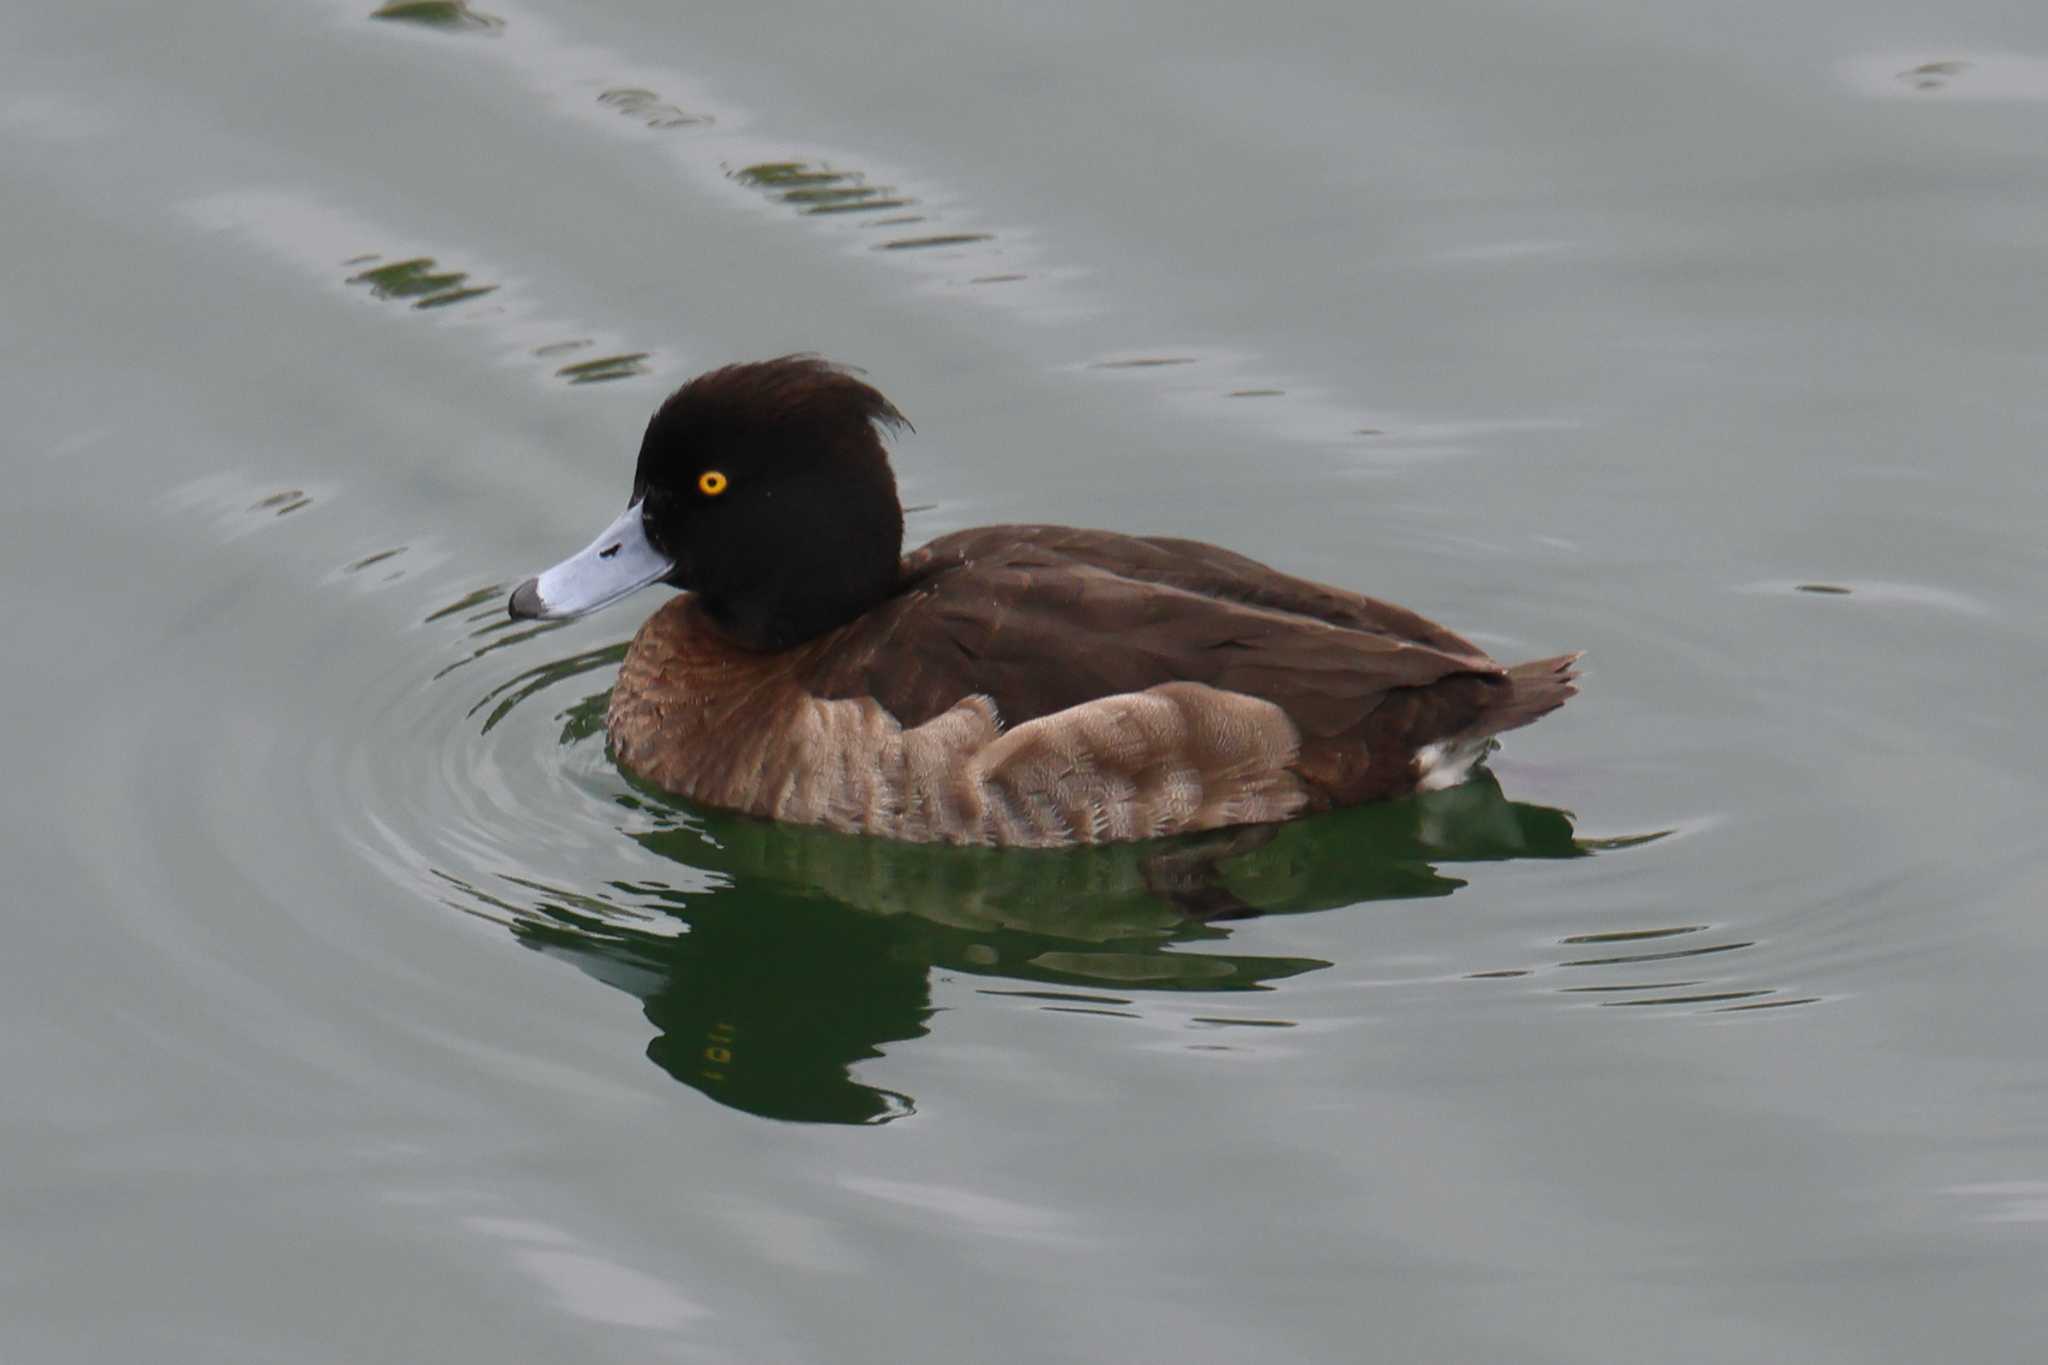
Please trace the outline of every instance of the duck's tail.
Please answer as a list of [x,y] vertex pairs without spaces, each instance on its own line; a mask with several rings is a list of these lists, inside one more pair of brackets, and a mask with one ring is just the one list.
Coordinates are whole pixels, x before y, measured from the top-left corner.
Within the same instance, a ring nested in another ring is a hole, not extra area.
[[1488,711],[1483,722],[1486,734],[1497,734],[1529,724],[1561,706],[1577,692],[1577,664],[1584,652],[1573,653],[1527,662],[1510,667],[1506,673],[1513,686],[1512,694],[1499,706]]
[[1465,780],[1475,766],[1497,747],[1494,735],[1526,725],[1556,709],[1577,692],[1575,666],[1582,652],[1519,664],[1506,670],[1513,689],[1496,705],[1488,708],[1464,731],[1416,750],[1413,769],[1415,790],[1426,792],[1453,786]]

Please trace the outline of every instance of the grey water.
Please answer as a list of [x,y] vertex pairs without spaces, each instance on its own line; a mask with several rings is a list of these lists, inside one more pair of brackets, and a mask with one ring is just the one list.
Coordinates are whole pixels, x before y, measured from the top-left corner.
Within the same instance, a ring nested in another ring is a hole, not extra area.
[[[0,867],[0,1361],[2016,1361],[2048,1333],[2048,842],[2043,440],[2048,431],[2048,12],[1988,3],[1501,4],[735,5],[84,3],[13,5],[0,51],[0,639]],[[617,773],[600,732],[605,693],[647,598],[567,626],[514,626],[503,595],[616,515],[644,419],[667,389],[710,365],[804,349],[859,365],[917,424],[894,450],[914,540],[993,520],[1044,520],[1195,536],[1425,611],[1509,659],[1587,649],[1583,695],[1508,743],[1479,782],[1214,851],[1252,917],[1198,923],[1163,905],[1131,852],[946,853],[773,828],[668,804]]]

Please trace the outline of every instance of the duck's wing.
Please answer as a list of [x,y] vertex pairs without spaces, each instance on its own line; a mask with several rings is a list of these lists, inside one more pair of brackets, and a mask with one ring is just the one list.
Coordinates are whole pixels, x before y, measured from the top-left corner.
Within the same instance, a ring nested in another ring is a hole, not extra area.
[[808,685],[816,696],[871,696],[907,726],[918,725],[969,695],[988,695],[1006,725],[1017,725],[1079,704],[1175,681],[1190,681],[1271,701],[1302,731],[1305,752],[1324,740],[1365,740],[1397,719],[1398,740],[1413,745],[1469,730],[1512,689],[1503,669],[1473,645],[1412,613],[1356,594],[1287,576],[1239,555],[1198,543],[1050,527],[990,527],[942,538],[906,559],[907,590],[840,633],[832,649],[821,651]]
[[1470,663],[1477,671],[1495,671],[1499,667],[1478,646],[1431,620],[1399,606],[1352,591],[1289,575],[1243,555],[1204,542],[1168,537],[1137,537],[1061,528],[1031,528],[1048,532],[1054,545],[1071,546],[1073,554],[1131,578],[1157,582],[1210,597],[1247,603],[1384,637],[1400,643],[1425,646]]

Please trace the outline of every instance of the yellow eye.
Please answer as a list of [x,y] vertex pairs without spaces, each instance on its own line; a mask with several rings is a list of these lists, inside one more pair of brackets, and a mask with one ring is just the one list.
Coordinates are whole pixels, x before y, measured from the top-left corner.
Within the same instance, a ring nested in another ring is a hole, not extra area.
[[718,496],[727,490],[729,480],[725,474],[716,470],[708,470],[701,474],[698,480],[698,489],[706,496]]

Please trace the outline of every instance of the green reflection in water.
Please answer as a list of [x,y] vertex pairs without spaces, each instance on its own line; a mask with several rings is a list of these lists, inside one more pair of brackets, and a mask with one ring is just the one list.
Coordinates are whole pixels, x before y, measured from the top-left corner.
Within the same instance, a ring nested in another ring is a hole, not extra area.
[[663,99],[654,91],[641,88],[621,87],[606,90],[597,97],[599,103],[640,121],[651,129],[664,130],[708,124],[714,121],[710,115],[693,114]]
[[649,354],[644,352],[605,356],[560,367],[555,372],[575,385],[593,384],[640,376],[651,372],[646,364]]
[[[1567,812],[1505,800],[1490,774],[1455,789],[1276,827],[1234,830],[1163,843],[1052,851],[1007,851],[907,845],[682,808],[654,793],[622,800],[656,827],[631,836],[650,851],[718,882],[705,891],[616,883],[592,895],[514,878],[515,900],[459,884],[469,895],[509,914],[517,938],[639,998],[656,1031],[647,1055],[667,1073],[719,1102],[752,1114],[796,1122],[877,1123],[914,1111],[910,1097],[855,1080],[850,1069],[930,1030],[932,971],[1059,987],[1055,1008],[1132,1006],[1134,994],[1166,991],[1249,992],[1330,964],[1316,959],[1228,953],[1229,920],[1384,900],[1447,896],[1465,883],[1439,869],[1455,862],[1586,856]],[[565,741],[600,721],[588,706],[571,715]]]
[[250,511],[270,511],[276,516],[282,517],[310,505],[311,499],[299,489],[287,489],[267,496],[251,506]]
[[492,34],[504,28],[506,22],[498,17],[471,9],[464,0],[396,0],[373,11],[370,17],[381,20],[402,22],[449,32],[484,34]]
[[420,257],[377,266],[350,276],[347,283],[368,287],[378,299],[413,300],[416,308],[443,307],[492,293],[497,285],[469,285],[467,272],[437,269],[434,258]]
[[813,216],[871,212],[904,208],[916,201],[888,187],[869,185],[861,172],[836,170],[817,163],[793,161],[757,163],[730,173],[734,181],[761,190],[805,214]]
[[423,624],[431,624],[456,616],[476,612],[479,608],[494,603],[510,590],[507,584],[491,583],[472,590],[456,600],[437,609],[424,618]]
[[877,244],[875,249],[892,251],[929,249],[972,244],[992,240],[991,234],[981,233],[945,233],[897,239]]
[[429,309],[449,306],[493,293],[498,286],[473,286],[450,289],[419,300],[413,306],[420,309]]
[[[348,284],[365,288],[379,299],[408,302],[416,310],[434,310],[455,307],[498,292],[499,285],[473,283],[468,272],[443,267],[433,257],[415,257],[379,264],[383,257],[371,252],[344,263],[354,271],[345,278]],[[632,378],[651,373],[649,352],[635,352],[605,355],[558,366],[553,374],[573,385],[586,385]],[[588,338],[577,338],[531,348],[537,359],[552,359],[593,345]]]

